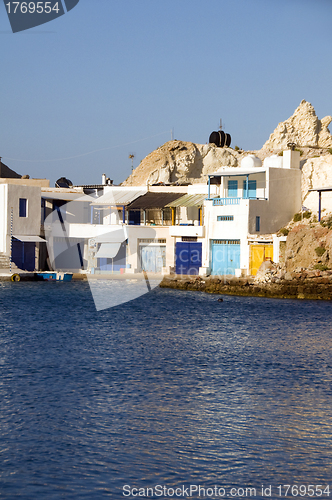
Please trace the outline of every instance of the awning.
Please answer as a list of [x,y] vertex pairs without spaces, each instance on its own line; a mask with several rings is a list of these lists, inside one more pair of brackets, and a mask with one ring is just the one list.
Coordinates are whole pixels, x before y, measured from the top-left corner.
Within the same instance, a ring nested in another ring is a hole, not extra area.
[[13,235],[14,238],[20,241],[25,242],[45,242],[46,240],[38,236],[32,235],[34,236],[26,235]]
[[142,196],[141,196],[132,202],[128,207],[129,210],[148,209],[161,209],[166,206],[170,206],[171,202],[182,197],[183,197],[183,193],[159,192],[149,192]]
[[110,206],[125,205],[129,204],[137,198],[143,195],[147,192],[147,189],[113,188],[108,191],[103,195],[93,201],[92,205],[106,205]]
[[250,169],[242,169],[238,167],[235,167],[227,169],[217,172],[208,175],[209,178],[214,177],[235,176],[240,176],[253,174],[264,173],[267,171],[267,168],[262,167],[258,167]]
[[190,195],[186,195],[182,196],[176,200],[166,205],[166,207],[196,207],[200,207],[202,206],[205,199],[207,199],[208,195],[206,194],[192,194]]
[[97,252],[95,256],[98,258],[113,258],[118,254],[121,244],[122,243],[116,242],[112,243],[101,243],[100,247]]

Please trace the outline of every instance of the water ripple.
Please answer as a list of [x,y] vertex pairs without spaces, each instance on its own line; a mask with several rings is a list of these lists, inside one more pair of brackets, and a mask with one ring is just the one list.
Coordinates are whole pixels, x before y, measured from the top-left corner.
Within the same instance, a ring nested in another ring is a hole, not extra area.
[[0,497],[6,499],[85,499],[121,498],[124,483],[144,488],[162,484],[172,487],[184,484],[219,485],[224,487],[269,484],[327,484],[331,476],[332,440],[332,420],[331,303],[227,297],[219,304],[215,295],[158,289],[125,305],[96,313],[87,283],[66,283],[2,283],[0,289]]

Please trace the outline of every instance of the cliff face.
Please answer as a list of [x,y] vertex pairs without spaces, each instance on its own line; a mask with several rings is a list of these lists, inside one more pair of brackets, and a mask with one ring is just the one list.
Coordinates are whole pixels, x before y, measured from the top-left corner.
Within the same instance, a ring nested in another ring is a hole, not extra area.
[[332,147],[332,137],[329,131],[328,126],[332,120],[332,116],[327,116],[321,120],[319,120],[312,105],[303,99],[300,104],[291,117],[285,121],[280,123],[263,146],[263,149],[269,149],[278,150],[286,149],[289,142],[295,143],[298,147],[309,148],[327,148]]
[[[314,212],[318,212],[318,192],[310,192],[309,190],[313,188],[324,187],[328,187],[332,186],[332,154],[328,154],[323,156],[308,159],[304,164],[302,168],[302,195],[303,205]],[[332,192],[322,192],[322,204],[324,208],[323,215],[329,212],[332,212]]]
[[[312,105],[303,100],[290,118],[279,124],[260,151],[236,151],[231,148],[218,148],[213,144],[195,144],[190,142],[172,141],[166,143],[148,155],[122,185],[140,185],[160,183],[174,183],[183,184],[206,183],[208,174],[218,171],[221,167],[238,167],[242,158],[252,153],[262,160],[266,157],[286,149],[289,142],[295,143],[302,152],[301,158],[303,167],[303,198],[307,204],[314,203],[314,195],[308,196],[308,189],[323,185],[327,182],[332,185],[332,156],[328,152],[328,148],[332,148],[332,137],[329,131],[328,126],[332,119],[331,115],[319,120]],[[314,209],[313,205],[308,207]]]
[[218,148],[213,145],[203,145],[174,140],[166,143],[148,155],[133,172],[133,174],[121,185],[139,185],[161,183],[176,183],[183,184],[188,183],[192,184],[206,182],[207,180],[207,175],[216,171],[222,166],[237,167],[240,154],[230,148]]
[[332,270],[332,230],[317,224],[297,224],[290,232],[287,237],[285,253],[285,264],[287,272],[293,272],[302,268],[307,269],[313,269],[316,265],[325,266]]

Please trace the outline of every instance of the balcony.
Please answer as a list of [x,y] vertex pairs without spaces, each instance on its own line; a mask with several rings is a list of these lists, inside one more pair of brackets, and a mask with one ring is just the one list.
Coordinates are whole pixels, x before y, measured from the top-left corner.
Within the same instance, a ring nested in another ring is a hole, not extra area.
[[230,197],[226,198],[214,198],[213,201],[213,206],[217,206],[234,205],[239,205],[240,203],[241,198],[237,197]]

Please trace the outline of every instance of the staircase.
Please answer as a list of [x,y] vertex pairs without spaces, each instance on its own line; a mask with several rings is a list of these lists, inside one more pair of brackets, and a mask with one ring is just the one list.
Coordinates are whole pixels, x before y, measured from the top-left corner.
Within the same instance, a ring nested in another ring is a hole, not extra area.
[[[10,257],[5,254],[1,252],[0,253],[0,270],[4,272],[10,272]],[[13,261],[11,265],[11,270],[13,273],[16,272],[21,271],[14,263]]]

